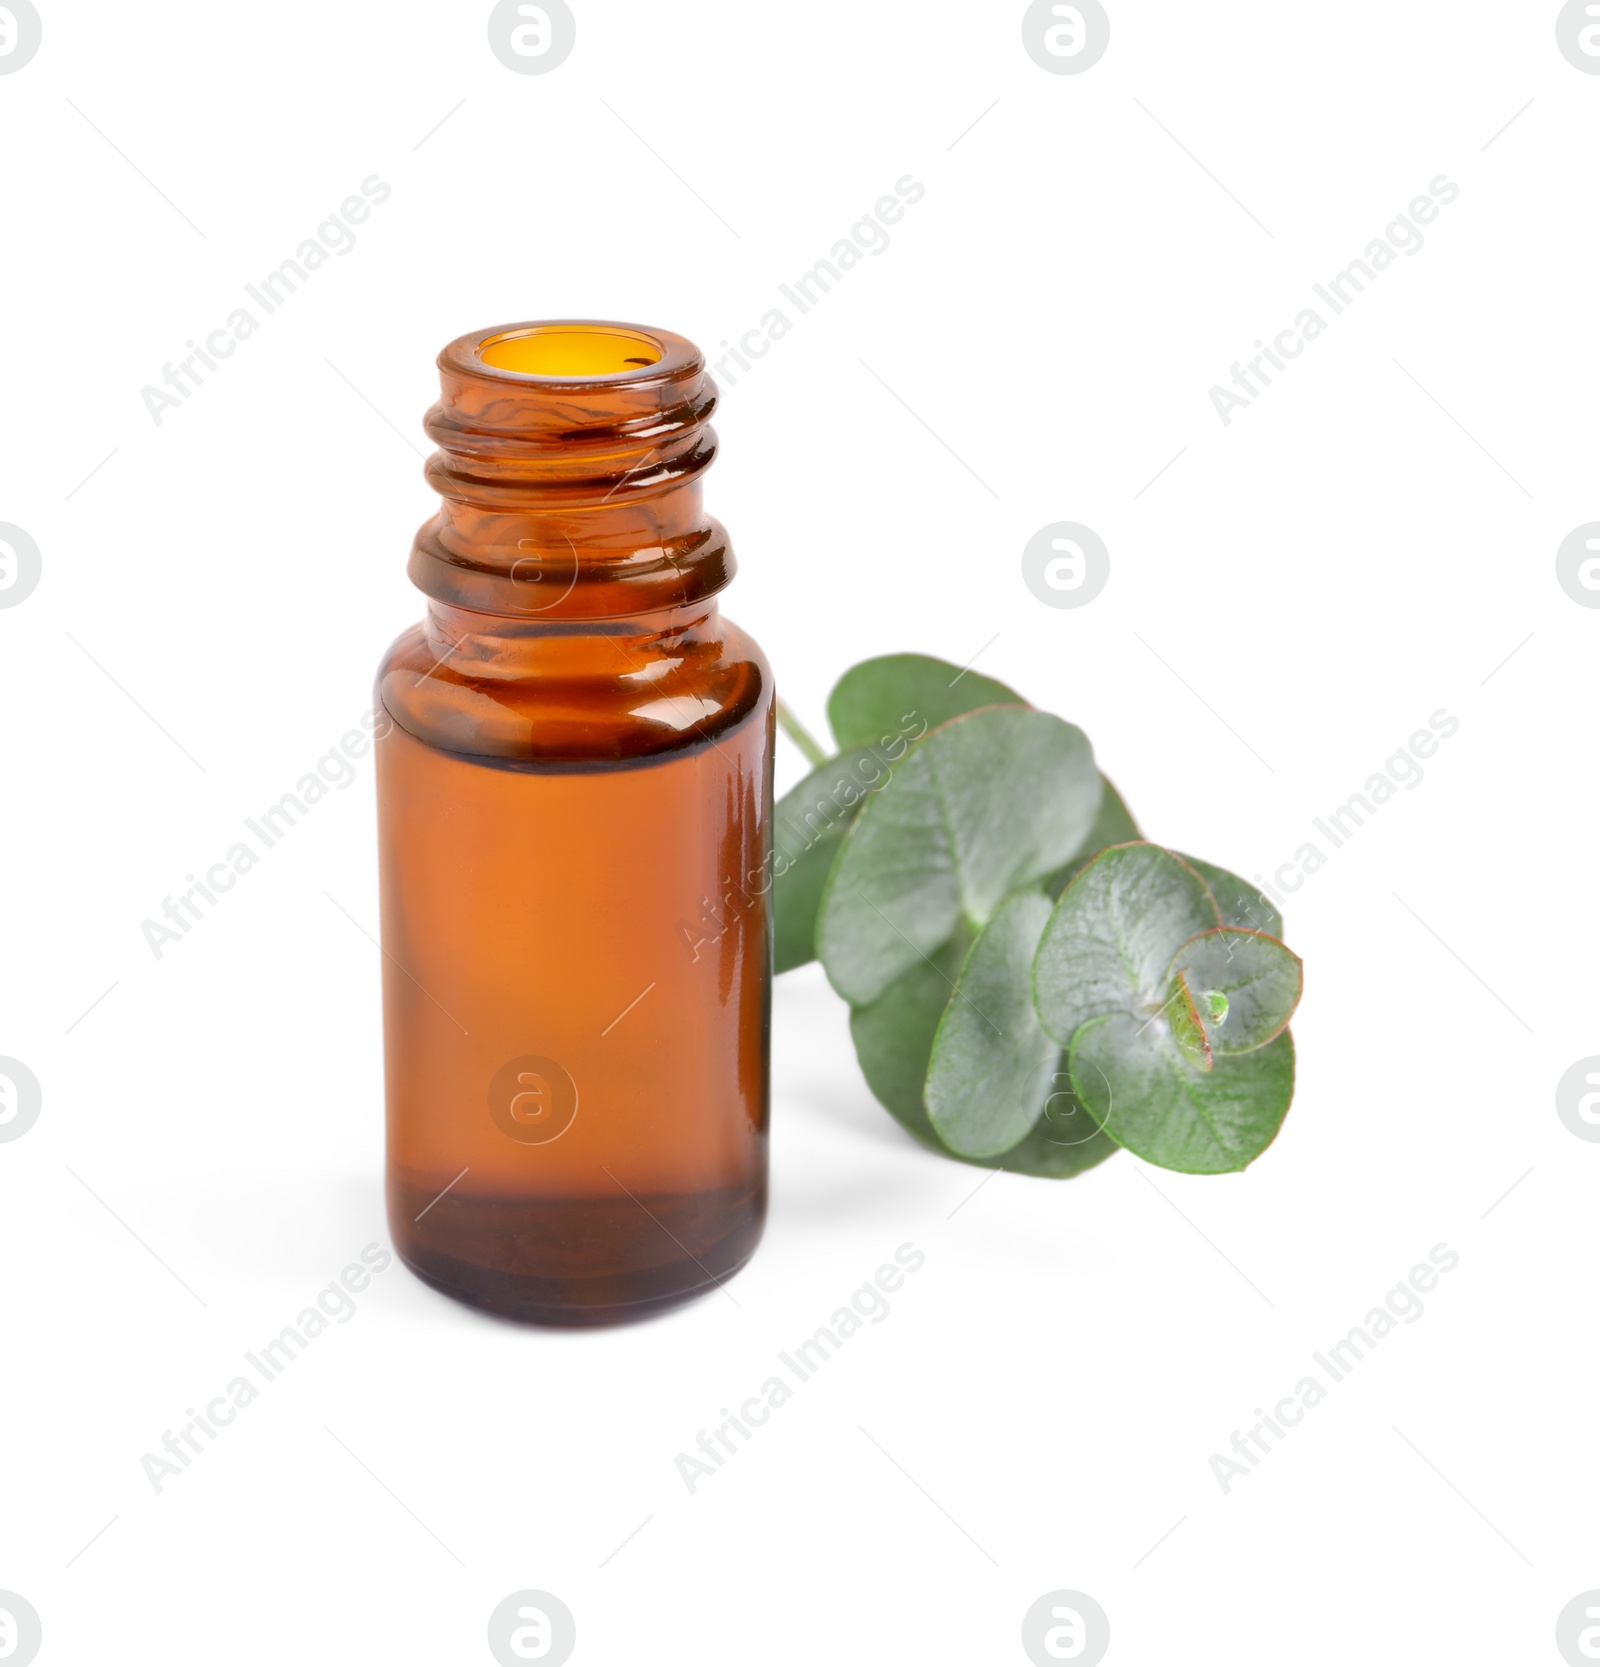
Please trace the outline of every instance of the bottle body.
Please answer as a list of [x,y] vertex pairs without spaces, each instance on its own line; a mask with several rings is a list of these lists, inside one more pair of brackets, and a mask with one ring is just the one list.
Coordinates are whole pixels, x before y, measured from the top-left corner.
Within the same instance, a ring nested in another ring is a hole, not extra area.
[[[770,674],[755,644],[721,617],[713,594],[732,569],[724,535],[699,512],[698,475],[709,460],[702,372],[677,370],[633,433],[615,411],[620,382],[637,395],[643,366],[575,391],[566,378],[554,394],[535,376],[513,384],[517,400],[568,411],[552,432],[529,439],[525,410],[504,411],[504,371],[463,396],[469,419],[521,436],[523,478],[507,481],[503,447],[487,474],[455,406],[430,418],[430,432],[447,431],[446,459],[429,473],[449,487],[442,515],[420,533],[412,569],[432,598],[424,624],[399,638],[378,673],[382,738],[377,742],[390,1224],[399,1254],[423,1278],[462,1300],[517,1318],[559,1324],[609,1323],[669,1307],[730,1276],[756,1248],[765,1215],[771,958],[770,851],[773,701]],[[661,446],[661,405],[694,440],[662,478],[647,478]]]

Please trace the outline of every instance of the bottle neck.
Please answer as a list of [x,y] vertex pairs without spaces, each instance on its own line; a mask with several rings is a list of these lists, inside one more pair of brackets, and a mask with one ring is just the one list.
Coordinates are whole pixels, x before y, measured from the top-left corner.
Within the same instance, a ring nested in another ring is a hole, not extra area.
[[508,370],[484,359],[505,344],[538,339],[542,327],[520,326],[460,338],[440,354],[441,396],[425,423],[438,448],[427,463],[427,477],[441,498],[440,511],[418,532],[410,562],[410,578],[439,608],[494,616],[563,634],[577,624],[643,619],[705,603],[732,580],[735,560],[725,532],[703,509],[700,478],[716,456],[716,436],[708,423],[718,396],[696,348],[666,332],[632,332],[657,357],[619,374],[549,377]]
[[425,423],[438,448],[426,465],[441,509],[417,534],[409,574],[430,600],[424,624],[400,637],[379,669],[379,697],[398,727],[420,742],[463,755],[543,768],[604,767],[718,744],[748,720],[766,722],[771,678],[754,644],[720,618],[715,598],[734,573],[733,556],[723,529],[703,511],[700,479],[717,452],[710,420],[717,394],[693,345],[667,332],[570,322],[506,327],[459,339],[440,354],[441,396]]

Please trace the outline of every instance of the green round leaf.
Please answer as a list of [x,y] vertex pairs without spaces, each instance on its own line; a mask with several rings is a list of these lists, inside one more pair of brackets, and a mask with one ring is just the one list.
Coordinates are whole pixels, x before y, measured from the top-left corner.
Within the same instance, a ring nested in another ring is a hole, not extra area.
[[1180,970],[1173,979],[1164,1013],[1179,1051],[1190,1065],[1206,1073],[1213,1068],[1213,1052],[1207,1029],[1206,1013],[1201,1010],[1209,1005],[1197,998]]
[[932,657],[915,654],[896,654],[865,660],[844,674],[829,697],[827,709],[830,726],[841,750],[872,742],[882,746],[897,735],[915,739],[962,713],[995,704],[1024,704],[1022,697],[1003,683]]
[[786,794],[775,807],[773,829],[774,859],[775,971],[781,973],[813,960],[816,911],[831,868],[844,836],[869,792],[886,782],[893,764],[875,745],[858,746],[816,768]]
[[850,1020],[852,1037],[863,1074],[876,1099],[910,1132],[935,1149],[945,1150],[930,1122],[922,1098],[934,1036],[953,991],[972,936],[963,930],[926,960],[918,960],[872,1003],[852,1007]]
[[898,654],[864,662],[847,673],[830,696],[830,718],[844,751],[814,770],[780,800],[775,810],[774,843],[775,972],[782,973],[814,959],[816,911],[838,848],[867,793],[882,785],[909,746],[939,724],[968,711],[1000,703],[1021,703],[1020,697],[1003,684],[926,656]]
[[1070,1044],[1078,1027],[1101,1015],[1116,1012],[1131,1014],[1142,1024],[1168,1001],[1172,954],[1186,940],[1218,924],[1218,909],[1202,878],[1182,860],[1153,844],[1137,844],[1111,848],[1093,859],[1066,887],[1042,936],[1033,971],[1035,1001],[1044,1030],[1062,1046]]
[[1068,1054],[1073,1087],[1096,1120],[1120,1144],[1152,1164],[1186,1173],[1225,1173],[1244,1169],[1277,1136],[1293,1095],[1294,1051],[1287,1029],[1265,1047],[1241,1056],[1215,1056],[1211,1071],[1197,1071],[1181,1055],[1166,1025],[1119,1012],[1105,1014],[1078,1027]]
[[1060,867],[1081,848],[1099,809],[1101,783],[1087,739],[1077,728],[1045,713],[1017,707],[989,707],[954,719],[912,747],[885,787],[871,796],[846,836],[818,909],[817,951],[836,990],[855,1004],[874,1002],[902,973],[950,939],[961,923],[981,928],[1007,893]]
[[1224,925],[1253,929],[1281,937],[1283,929],[1282,915],[1260,890],[1227,870],[1197,858],[1179,853],[1182,859],[1200,874],[1212,892]]
[[[1225,926],[1203,933],[1180,947],[1169,968],[1172,986],[1193,992],[1209,1052],[1225,1055],[1244,1054],[1266,1045],[1287,1026],[1298,1004],[1302,989],[1302,962],[1280,940],[1261,932]],[[1216,998],[1207,1007],[1206,997]]]
[[1101,1130],[1073,1093],[1063,1057],[1046,1110],[1027,1137],[1018,1146],[991,1159],[962,1159],[1015,1173],[1054,1179],[1071,1178],[1096,1166],[1120,1150],[1116,1142]]
[[942,1016],[953,999],[953,990],[972,939],[965,929],[927,961],[919,961],[874,1003],[851,1009],[851,1030],[861,1068],[874,1095],[909,1133],[939,1155],[976,1166],[1045,1178],[1069,1178],[1097,1165],[1118,1150],[1073,1094],[1064,1056],[1056,1052],[1048,1093],[1031,1129],[1015,1146],[990,1157],[971,1156],[951,1149],[939,1137],[924,1106],[924,1091],[933,1041]]
[[1096,820],[1083,844],[1080,855],[1065,867],[1046,879],[1042,888],[1053,898],[1057,898],[1071,880],[1101,851],[1113,846],[1142,841],[1143,837],[1119,792],[1109,780],[1102,775],[1102,800]]
[[1038,1122],[1060,1066],[1060,1048],[1040,1027],[1032,1002],[1030,973],[1033,954],[1052,910],[1049,900],[1039,892],[1023,891],[1004,901],[971,947],[934,1039],[923,1099],[935,1132],[952,1151],[970,1157],[995,1157],[1020,1143]]

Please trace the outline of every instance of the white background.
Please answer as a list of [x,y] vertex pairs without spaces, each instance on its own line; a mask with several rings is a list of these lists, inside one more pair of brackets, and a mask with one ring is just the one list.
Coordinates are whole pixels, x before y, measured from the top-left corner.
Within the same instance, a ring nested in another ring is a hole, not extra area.
[[[514,75],[487,48],[485,3],[139,7],[45,0],[43,50],[0,84],[0,516],[39,541],[43,581],[0,621],[5,873],[0,1044],[44,1085],[39,1124],[0,1151],[4,1417],[0,1581],[40,1611],[46,1662],[481,1662],[489,1611],[520,1587],[556,1592],[578,1618],[577,1663],[1022,1662],[1021,1616],[1052,1588],[1089,1592],[1111,1617],[1110,1663],[1554,1663],[1557,1611],[1597,1585],[1593,1191],[1600,1155],[1557,1119],[1556,1080],[1600,1045],[1596,1019],[1593,753],[1584,734],[1600,620],[1557,587],[1556,545],[1597,508],[1594,157],[1600,86],[1557,52],[1553,3],[1425,0],[1405,7],[1111,1],[1111,49],[1085,74],[1047,75],[1022,50],[1020,3],[803,7],[581,0],[574,54],[550,75]],[[1253,874],[1271,872],[1441,707],[1461,724],[1426,769],[1289,899],[1287,936],[1308,963],[1297,1100],[1281,1139],[1245,1176],[1191,1180],[1121,1156],[1077,1182],[992,1178],[917,1150],[865,1090],[838,1003],[814,966],[780,982],[775,1005],[772,1216],[763,1248],[726,1294],[633,1330],[555,1336],[474,1316],[393,1267],[180,1477],[154,1493],[139,1462],[385,1229],[371,761],[158,962],[139,928],[356,723],[383,648],[422,611],[404,561],[432,501],[419,470],[440,345],[493,322],[572,314],[659,323],[720,352],[909,172],[927,196],[725,399],[707,499],[741,552],[726,610],[764,644],[787,700],[817,728],[832,679],[866,654],[913,648],[979,667],[1083,725],[1150,836]],[[693,1496],[673,1463],[907,1241],[927,1256],[895,1301]],[[139,394],[375,172],[393,196],[188,402],[155,425]],[[1461,1265],[1286,1441],[1225,1495],[1208,1463],[1442,1241]],[[1443,173],[1461,195],[1255,404],[1224,427],[1207,395]],[[1111,549],[1110,584],[1083,610],[1046,608],[1022,584],[1022,545],[1054,520],[1087,522]]]

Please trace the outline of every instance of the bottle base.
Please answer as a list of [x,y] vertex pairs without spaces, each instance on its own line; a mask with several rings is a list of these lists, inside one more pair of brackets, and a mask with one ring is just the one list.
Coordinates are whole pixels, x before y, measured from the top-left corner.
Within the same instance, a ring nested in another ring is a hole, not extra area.
[[616,1325],[651,1318],[701,1297],[731,1279],[751,1258],[763,1233],[765,1187],[639,1199],[520,1200],[432,1194],[394,1179],[390,1187],[391,1234],[402,1261],[425,1283],[468,1306],[523,1323],[568,1329]]

